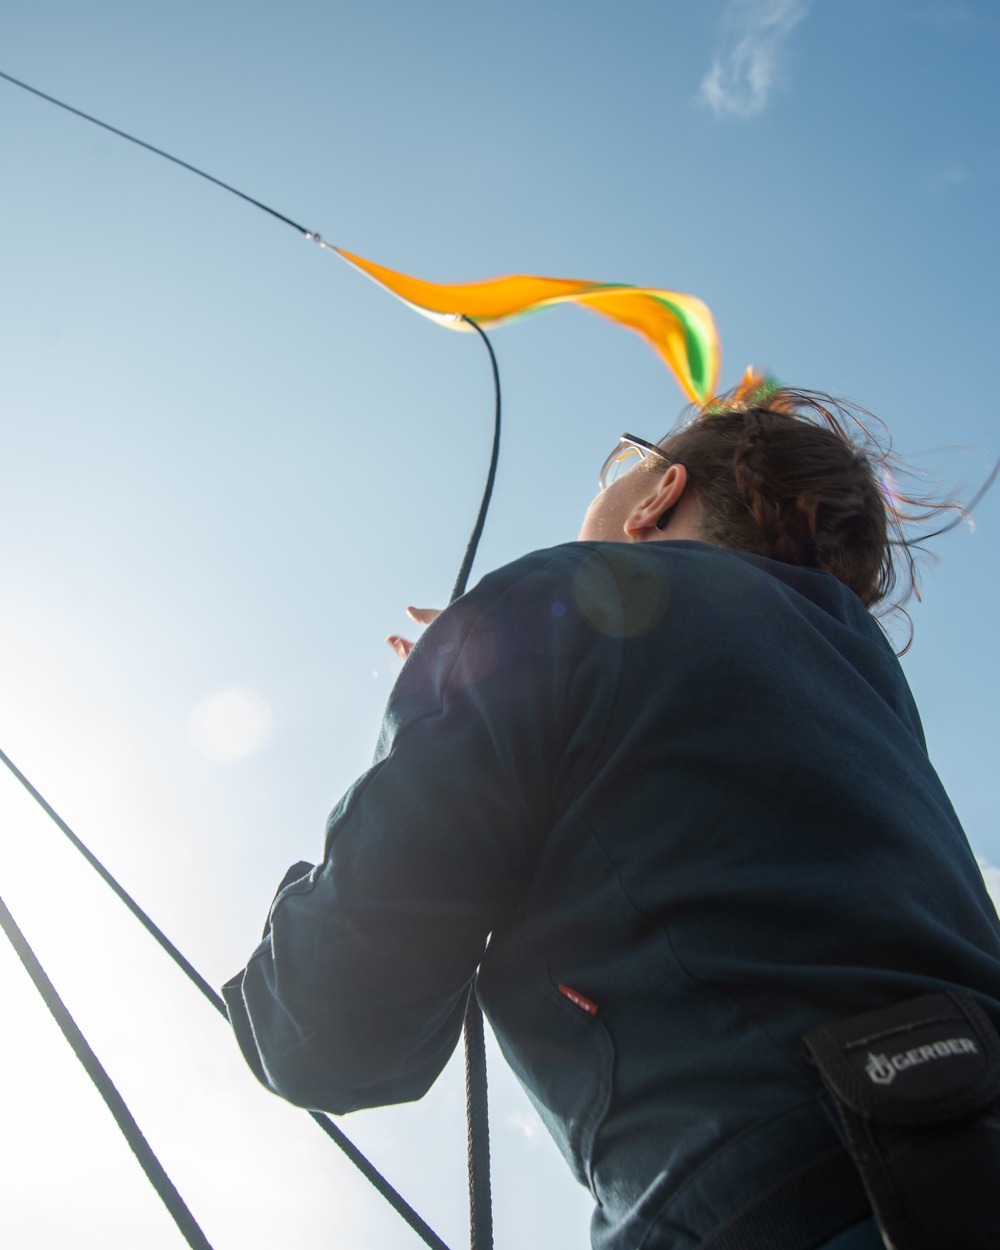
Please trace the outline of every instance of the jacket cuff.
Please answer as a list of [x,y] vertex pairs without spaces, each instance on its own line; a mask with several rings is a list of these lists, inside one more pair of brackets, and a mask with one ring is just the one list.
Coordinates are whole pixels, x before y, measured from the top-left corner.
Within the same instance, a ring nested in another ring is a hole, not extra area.
[[242,989],[245,970],[242,970],[222,987],[222,995],[226,1005],[230,1022],[234,1031],[236,1039],[244,1058],[255,1076],[265,1087],[269,1085],[260,1057],[243,997]]

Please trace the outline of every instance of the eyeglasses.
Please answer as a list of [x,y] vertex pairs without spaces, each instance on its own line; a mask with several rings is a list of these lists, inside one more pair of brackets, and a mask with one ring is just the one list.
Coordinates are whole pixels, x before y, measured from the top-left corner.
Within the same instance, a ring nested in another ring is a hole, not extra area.
[[604,463],[600,475],[600,488],[603,492],[612,483],[637,465],[649,454],[657,455],[671,465],[677,462],[656,445],[626,433],[622,435],[617,446]]

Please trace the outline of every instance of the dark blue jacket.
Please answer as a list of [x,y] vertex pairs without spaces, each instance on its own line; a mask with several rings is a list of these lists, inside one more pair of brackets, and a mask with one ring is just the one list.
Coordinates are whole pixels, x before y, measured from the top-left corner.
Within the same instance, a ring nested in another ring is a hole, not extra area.
[[637,544],[571,544],[532,554],[489,576],[427,629],[406,664],[390,698],[376,761],[331,814],[324,861],[279,890],[264,941],[225,994],[243,1052],[264,1084],[295,1103],[335,1112],[420,1098],[440,1072],[458,1040],[470,979],[480,962],[479,996],[505,1054],[575,1172],[595,1195],[594,1244],[602,1250],[689,1250],[736,1208],[837,1141],[798,1039],[815,1024],[944,987],[966,987],[1000,1020],[1000,926],[968,844],[928,758],[915,706],[892,649],[857,597],[829,575],[690,541]]

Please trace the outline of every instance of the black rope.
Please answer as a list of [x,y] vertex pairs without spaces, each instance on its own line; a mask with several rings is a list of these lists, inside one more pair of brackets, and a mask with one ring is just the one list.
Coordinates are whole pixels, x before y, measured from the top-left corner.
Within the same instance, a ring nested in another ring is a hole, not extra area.
[[497,362],[490,340],[478,324],[468,317],[462,317],[463,321],[477,333],[485,345],[489,355],[494,382],[495,404],[494,432],[490,465],[481,505],[449,602],[453,602],[465,593],[468,579],[483,529],[492,494],[498,461],[501,427],[501,393]]
[[[489,1168],[487,1085],[482,1015],[473,983],[467,1010],[465,1029],[471,1240],[473,1250],[491,1250],[493,1242]],[[222,999],[106,870],[0,750],[0,758],[15,775],[126,905],[219,1011],[226,1014]],[[180,166],[261,209],[317,243],[323,242],[318,234],[223,181],[153,145],[0,71],[0,78],[32,94]],[[493,375],[495,396],[494,436],[489,471],[479,511],[451,596],[451,603],[464,594],[486,519],[498,463],[501,422],[501,396],[498,368],[492,345],[482,328],[468,317],[461,318],[480,336],[488,351]],[[431,1245],[446,1250],[441,1241],[326,1116],[310,1113],[419,1235]]]
[[[201,169],[125,131],[87,113],[0,70],[0,78],[54,105],[185,169],[244,200],[293,228],[305,237],[326,247],[320,235],[260,201]],[[462,317],[463,321],[477,333],[484,343],[490,356],[495,388],[495,423],[493,449],[487,482],[479,513],[451,597],[452,602],[464,592],[483,528],[492,492],[498,458],[501,408],[499,376],[495,356],[489,340],[478,324],[469,318]]]
[[58,1026],[102,1097],[140,1165],[192,1250],[212,1250],[211,1245],[156,1156],[129,1110],[124,1100],[63,1002],[1,897],[0,900],[0,924]]
[[227,183],[183,160],[135,136],[78,109],[0,70],[0,78],[64,110],[100,127],[181,167],[233,194],[293,228],[308,238],[314,237],[314,232]]
[[493,1250],[493,1229],[490,1175],[490,1151],[484,1023],[476,992],[476,982],[474,978],[466,1012],[464,1026],[466,1072],[466,1102],[468,1133],[468,1171],[471,1250]]
[[311,1110],[308,1114],[326,1134],[331,1138],[378,1192],[425,1243],[435,1250],[449,1250],[448,1246],[402,1197],[345,1134],[327,1116]]
[[211,1004],[228,1019],[224,1000],[201,975],[96,857],[5,753],[0,749],[0,760],[59,828],[72,844],[150,934],[198,988]]
[[[488,1087],[483,1016],[477,997],[475,977],[472,984],[464,1022],[469,1206],[471,1250],[492,1250],[493,1238],[488,1105]],[[490,502],[497,468],[501,428],[501,394],[497,362],[492,346],[485,332],[470,318],[462,318],[480,337],[488,350],[494,381],[495,403],[494,432],[490,464],[482,502],[451,596],[452,603],[465,592]]]
[[[4,752],[0,749],[0,760],[67,837],[71,843],[188,977],[195,983],[216,1010],[228,1021],[228,1013],[223,1000],[65,822]],[[338,1146],[362,1174],[426,1244],[436,1250],[449,1250],[447,1245],[392,1186],[344,1133],[324,1114],[310,1110],[309,1116]]]

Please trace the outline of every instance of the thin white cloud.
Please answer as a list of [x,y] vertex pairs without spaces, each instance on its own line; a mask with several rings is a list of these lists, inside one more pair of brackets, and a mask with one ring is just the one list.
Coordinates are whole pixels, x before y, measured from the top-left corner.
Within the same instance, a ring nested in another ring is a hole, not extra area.
[[929,170],[927,180],[930,190],[936,194],[943,194],[970,181],[971,175],[969,168],[960,162],[953,162],[949,164],[940,165]]
[[506,1126],[520,1134],[527,1145],[532,1147],[538,1144],[545,1134],[545,1129],[541,1120],[533,1110],[529,1112],[518,1110],[508,1115],[505,1120]]
[[718,116],[729,115],[748,117],[758,114],[766,107],[774,87],[779,80],[783,55],[790,33],[806,14],[809,0],[730,0],[723,19],[724,43],[700,87],[700,97]]

